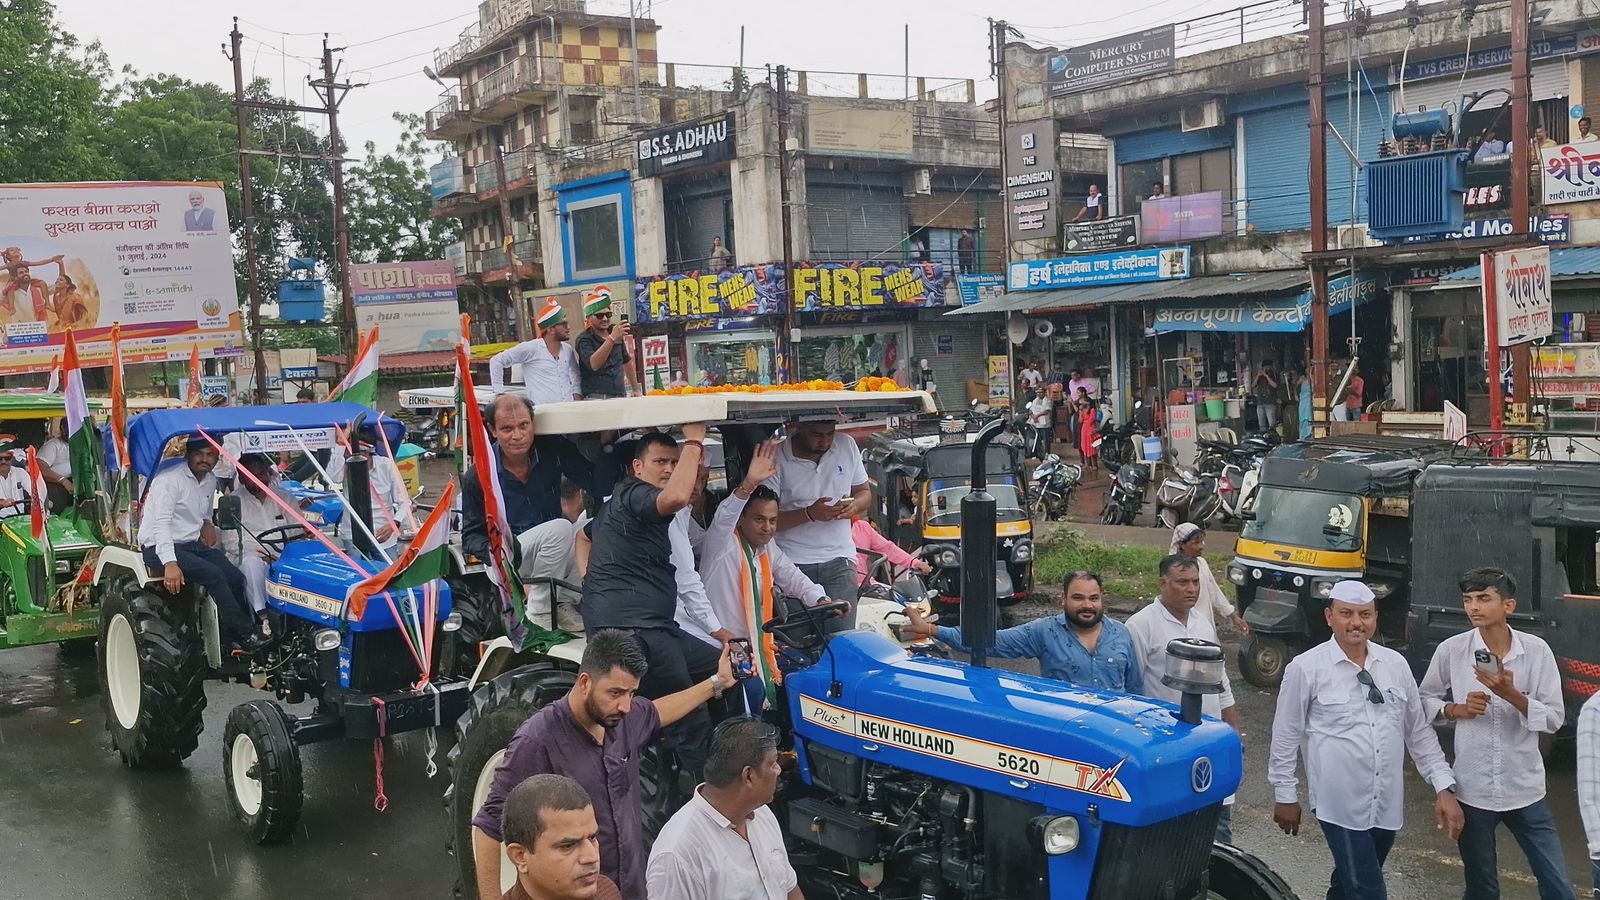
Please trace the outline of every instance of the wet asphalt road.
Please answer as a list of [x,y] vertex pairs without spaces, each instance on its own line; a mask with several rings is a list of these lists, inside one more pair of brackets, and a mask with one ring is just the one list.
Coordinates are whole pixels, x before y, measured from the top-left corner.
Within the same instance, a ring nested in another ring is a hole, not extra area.
[[[225,718],[232,705],[262,696],[242,686],[211,684],[201,749],[179,771],[135,773],[120,766],[104,730],[92,654],[66,655],[49,646],[0,652],[0,900],[238,898],[321,897],[448,898],[454,881],[442,808],[448,738],[441,738],[438,777],[425,777],[424,741],[419,733],[388,741],[385,772],[388,812],[373,811],[373,757],[370,743],[333,742],[303,749],[307,793],[302,828],[291,845],[262,848],[245,841],[231,819],[223,781],[221,738]],[[1271,825],[1271,794],[1263,779],[1274,698],[1235,679],[1235,689],[1245,722],[1246,776],[1234,814],[1235,840],[1284,875],[1302,898],[1321,897],[1332,865],[1315,825],[1293,839]],[[1432,827],[1432,803],[1422,782],[1408,769],[1406,826],[1388,863],[1390,895],[1395,900],[1452,900],[1461,896],[1461,873],[1454,845]],[[1570,751],[1551,763],[1550,796],[1580,898],[1587,874]],[[1513,840],[1501,832],[1502,893],[1507,900],[1532,900],[1538,896]]]

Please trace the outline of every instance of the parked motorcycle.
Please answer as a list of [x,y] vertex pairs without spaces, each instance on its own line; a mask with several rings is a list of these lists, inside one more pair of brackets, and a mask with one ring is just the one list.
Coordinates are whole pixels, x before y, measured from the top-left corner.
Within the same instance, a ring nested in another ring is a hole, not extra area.
[[1031,513],[1035,518],[1042,517],[1051,522],[1065,518],[1068,514],[1072,492],[1082,479],[1082,466],[1064,462],[1058,454],[1051,453],[1046,455],[1033,473],[1035,488]]
[[1155,503],[1158,523],[1170,529],[1184,522],[1190,522],[1204,527],[1221,507],[1218,475],[1198,472],[1188,467],[1176,466],[1157,489]]
[[1109,486],[1101,517],[1103,524],[1132,525],[1143,506],[1147,489],[1151,479],[1150,465],[1144,462],[1130,460],[1118,468]]
[[1243,510],[1247,508],[1259,484],[1259,473],[1263,457],[1255,455],[1242,464],[1234,463],[1225,463],[1218,482],[1218,491],[1221,501],[1220,512],[1224,521],[1241,520]]

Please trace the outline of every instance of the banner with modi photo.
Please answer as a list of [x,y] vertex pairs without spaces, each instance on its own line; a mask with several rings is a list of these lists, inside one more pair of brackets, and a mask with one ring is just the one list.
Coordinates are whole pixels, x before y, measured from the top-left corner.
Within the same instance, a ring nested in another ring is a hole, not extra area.
[[222,187],[217,183],[125,182],[0,185],[0,375],[48,371],[62,349],[66,330],[73,330],[84,366],[110,365],[110,326],[120,322],[123,363],[187,359],[195,346],[203,357],[240,355],[244,349],[228,216]]

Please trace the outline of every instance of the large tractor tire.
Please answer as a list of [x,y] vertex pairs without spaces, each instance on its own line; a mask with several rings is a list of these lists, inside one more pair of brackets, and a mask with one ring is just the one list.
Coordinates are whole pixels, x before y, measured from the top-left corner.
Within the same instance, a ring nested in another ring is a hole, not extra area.
[[[488,795],[495,773],[504,758],[507,745],[524,722],[545,706],[563,699],[576,681],[576,673],[548,663],[539,663],[509,671],[475,689],[470,706],[456,724],[456,746],[450,750],[451,784],[444,800],[450,820],[452,846],[460,880],[460,896],[466,900],[478,899],[472,820]],[[501,853],[501,891],[508,890],[517,874]]]
[[1230,845],[1214,843],[1207,875],[1208,885],[1207,900],[1298,900],[1297,896],[1284,880],[1259,859]]
[[1287,664],[1296,653],[1296,649],[1285,639],[1270,635],[1261,635],[1253,632],[1244,639],[1238,654],[1238,662],[1241,673],[1250,684],[1265,689],[1276,689],[1282,681]]
[[675,752],[660,740],[645,749],[640,760],[641,803],[643,812],[644,840],[648,852],[655,839],[671,817],[688,799],[685,785],[679,776],[683,771]]
[[288,838],[299,821],[303,802],[303,786],[301,760],[288,716],[276,702],[265,700],[255,700],[235,707],[230,713],[225,728],[223,754],[225,776],[231,808],[252,842],[259,844],[280,843]]
[[154,593],[126,575],[107,583],[100,593],[100,636],[97,648],[97,666],[107,725],[114,747],[125,765],[135,769],[162,769],[177,766],[197,749],[206,701],[204,686],[206,663],[197,610],[201,597],[173,600]]
[[499,601],[485,576],[456,576],[447,579],[451,594],[453,610],[460,614],[462,624],[460,629],[452,634],[447,634],[440,650],[440,674],[469,677],[475,670],[479,661],[478,648],[481,643],[503,635],[504,627],[500,613]]

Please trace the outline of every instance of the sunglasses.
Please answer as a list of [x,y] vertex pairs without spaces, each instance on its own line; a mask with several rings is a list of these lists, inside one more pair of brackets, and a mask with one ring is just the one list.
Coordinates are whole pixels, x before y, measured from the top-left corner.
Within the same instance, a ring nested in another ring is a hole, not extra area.
[[1385,698],[1381,690],[1377,688],[1371,675],[1366,669],[1360,669],[1357,674],[1357,680],[1367,688],[1367,698],[1370,703],[1377,704],[1385,704]]
[[610,311],[606,311],[593,314],[592,315],[597,318],[611,318],[613,314]]

